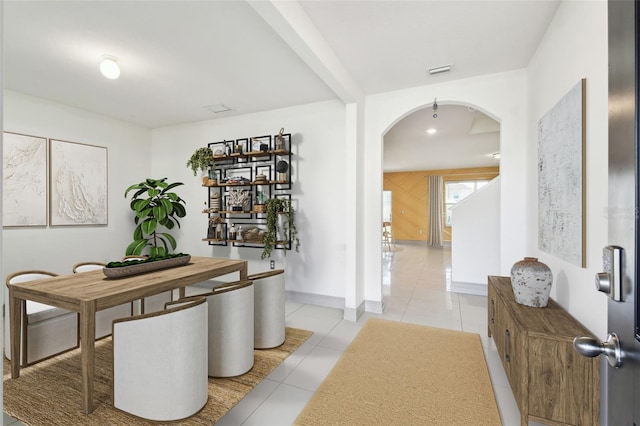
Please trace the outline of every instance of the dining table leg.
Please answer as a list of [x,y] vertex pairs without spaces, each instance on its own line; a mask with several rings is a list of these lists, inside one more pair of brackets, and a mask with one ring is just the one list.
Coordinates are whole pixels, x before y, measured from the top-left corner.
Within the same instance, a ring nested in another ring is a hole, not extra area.
[[9,305],[10,339],[11,371],[11,378],[18,378],[20,374],[20,358],[21,322],[22,312],[21,312],[23,300],[15,297],[12,289],[9,286]]
[[95,301],[82,301],[80,307],[80,339],[82,378],[83,402],[83,409],[85,414],[90,414],[93,410],[93,397],[95,364],[95,326],[96,306]]

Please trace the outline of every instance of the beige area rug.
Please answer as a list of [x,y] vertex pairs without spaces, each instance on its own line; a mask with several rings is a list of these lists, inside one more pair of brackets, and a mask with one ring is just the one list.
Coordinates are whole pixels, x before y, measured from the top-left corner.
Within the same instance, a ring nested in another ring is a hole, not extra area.
[[[28,425],[58,426],[69,425],[151,425],[159,423],[143,420],[113,408],[111,391],[112,371],[112,343],[109,337],[96,343],[96,365],[94,387],[94,402],[96,409],[89,416],[81,413],[81,375],[79,350],[74,350],[22,370],[19,379],[10,379],[10,362],[4,358],[4,411]],[[291,328],[287,328],[285,343],[279,347],[267,350],[255,350],[255,366],[247,373],[238,377],[222,379],[209,378],[209,400],[201,411],[188,419],[177,422],[165,422],[161,424],[202,425],[211,426],[236,404],[297,348],[313,334],[309,331]]]
[[501,422],[479,335],[378,319],[369,319],[296,420],[295,425],[456,425],[500,425]]

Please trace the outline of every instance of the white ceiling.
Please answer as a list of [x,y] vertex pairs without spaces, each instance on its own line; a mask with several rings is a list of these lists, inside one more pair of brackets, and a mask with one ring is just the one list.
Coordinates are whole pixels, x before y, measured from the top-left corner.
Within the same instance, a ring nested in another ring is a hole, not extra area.
[[[358,96],[526,67],[561,0],[439,1],[362,0],[342,1],[272,1],[268,0],[198,1],[41,1],[5,0],[3,22],[3,76],[5,88],[62,103],[151,128],[261,111],[333,99],[347,101]],[[98,73],[98,63],[103,54],[117,56],[123,72],[118,80],[107,80]],[[429,76],[426,68],[453,63],[453,71],[445,75]],[[204,107],[221,103],[231,107],[232,111],[215,115]]]
[[[495,159],[492,154],[500,151],[500,127],[498,122],[478,110],[460,105],[439,105],[437,109],[437,118],[433,118],[433,110],[432,106],[416,111],[401,120],[384,135],[384,172],[419,170],[430,170],[464,168],[499,166],[499,159]],[[431,135],[425,131],[432,128],[437,132]]]

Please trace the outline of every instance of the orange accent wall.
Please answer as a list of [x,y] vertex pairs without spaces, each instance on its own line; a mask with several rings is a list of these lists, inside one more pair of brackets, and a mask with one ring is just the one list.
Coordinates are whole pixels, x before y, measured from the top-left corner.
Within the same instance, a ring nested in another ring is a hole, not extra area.
[[[392,227],[394,240],[427,241],[428,186],[426,177],[432,175],[443,175],[443,182],[456,181],[492,179],[499,175],[499,167],[486,167],[482,168],[453,169],[384,173],[383,190],[392,191]],[[444,241],[451,241],[451,227],[444,227],[443,236]]]

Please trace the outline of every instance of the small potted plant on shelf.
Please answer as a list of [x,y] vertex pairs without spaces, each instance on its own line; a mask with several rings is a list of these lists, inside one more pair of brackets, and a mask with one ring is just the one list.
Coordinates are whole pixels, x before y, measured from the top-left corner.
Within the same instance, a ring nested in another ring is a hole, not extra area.
[[268,198],[267,197],[263,191],[258,190],[256,194],[256,201],[254,205],[254,212],[257,213],[265,213],[266,211],[266,204],[265,204]]
[[[297,229],[295,223],[295,211],[290,199],[280,198],[274,198],[266,201],[266,226],[267,228],[263,238],[264,249],[261,255],[261,260],[270,256],[272,251],[278,244],[282,245],[286,256],[288,243],[295,243],[296,253],[300,245]],[[281,240],[278,239],[280,234],[283,234]]]
[[[191,169],[196,177],[198,170],[207,171],[212,171],[214,163],[213,153],[210,147],[201,147],[196,150],[189,159],[185,165]],[[206,179],[212,179],[213,177],[208,175]]]
[[145,248],[149,246],[149,253],[151,257],[161,256],[167,254],[177,246],[175,238],[167,232],[159,232],[159,225],[171,231],[175,225],[180,226],[178,219],[185,217],[186,211],[184,206],[185,202],[171,189],[184,184],[180,182],[168,183],[164,179],[147,179],[126,189],[124,196],[126,198],[130,191],[136,190],[132,197],[130,207],[135,213],[134,223],[137,225],[133,234],[133,240],[126,249],[126,255],[141,255]]

